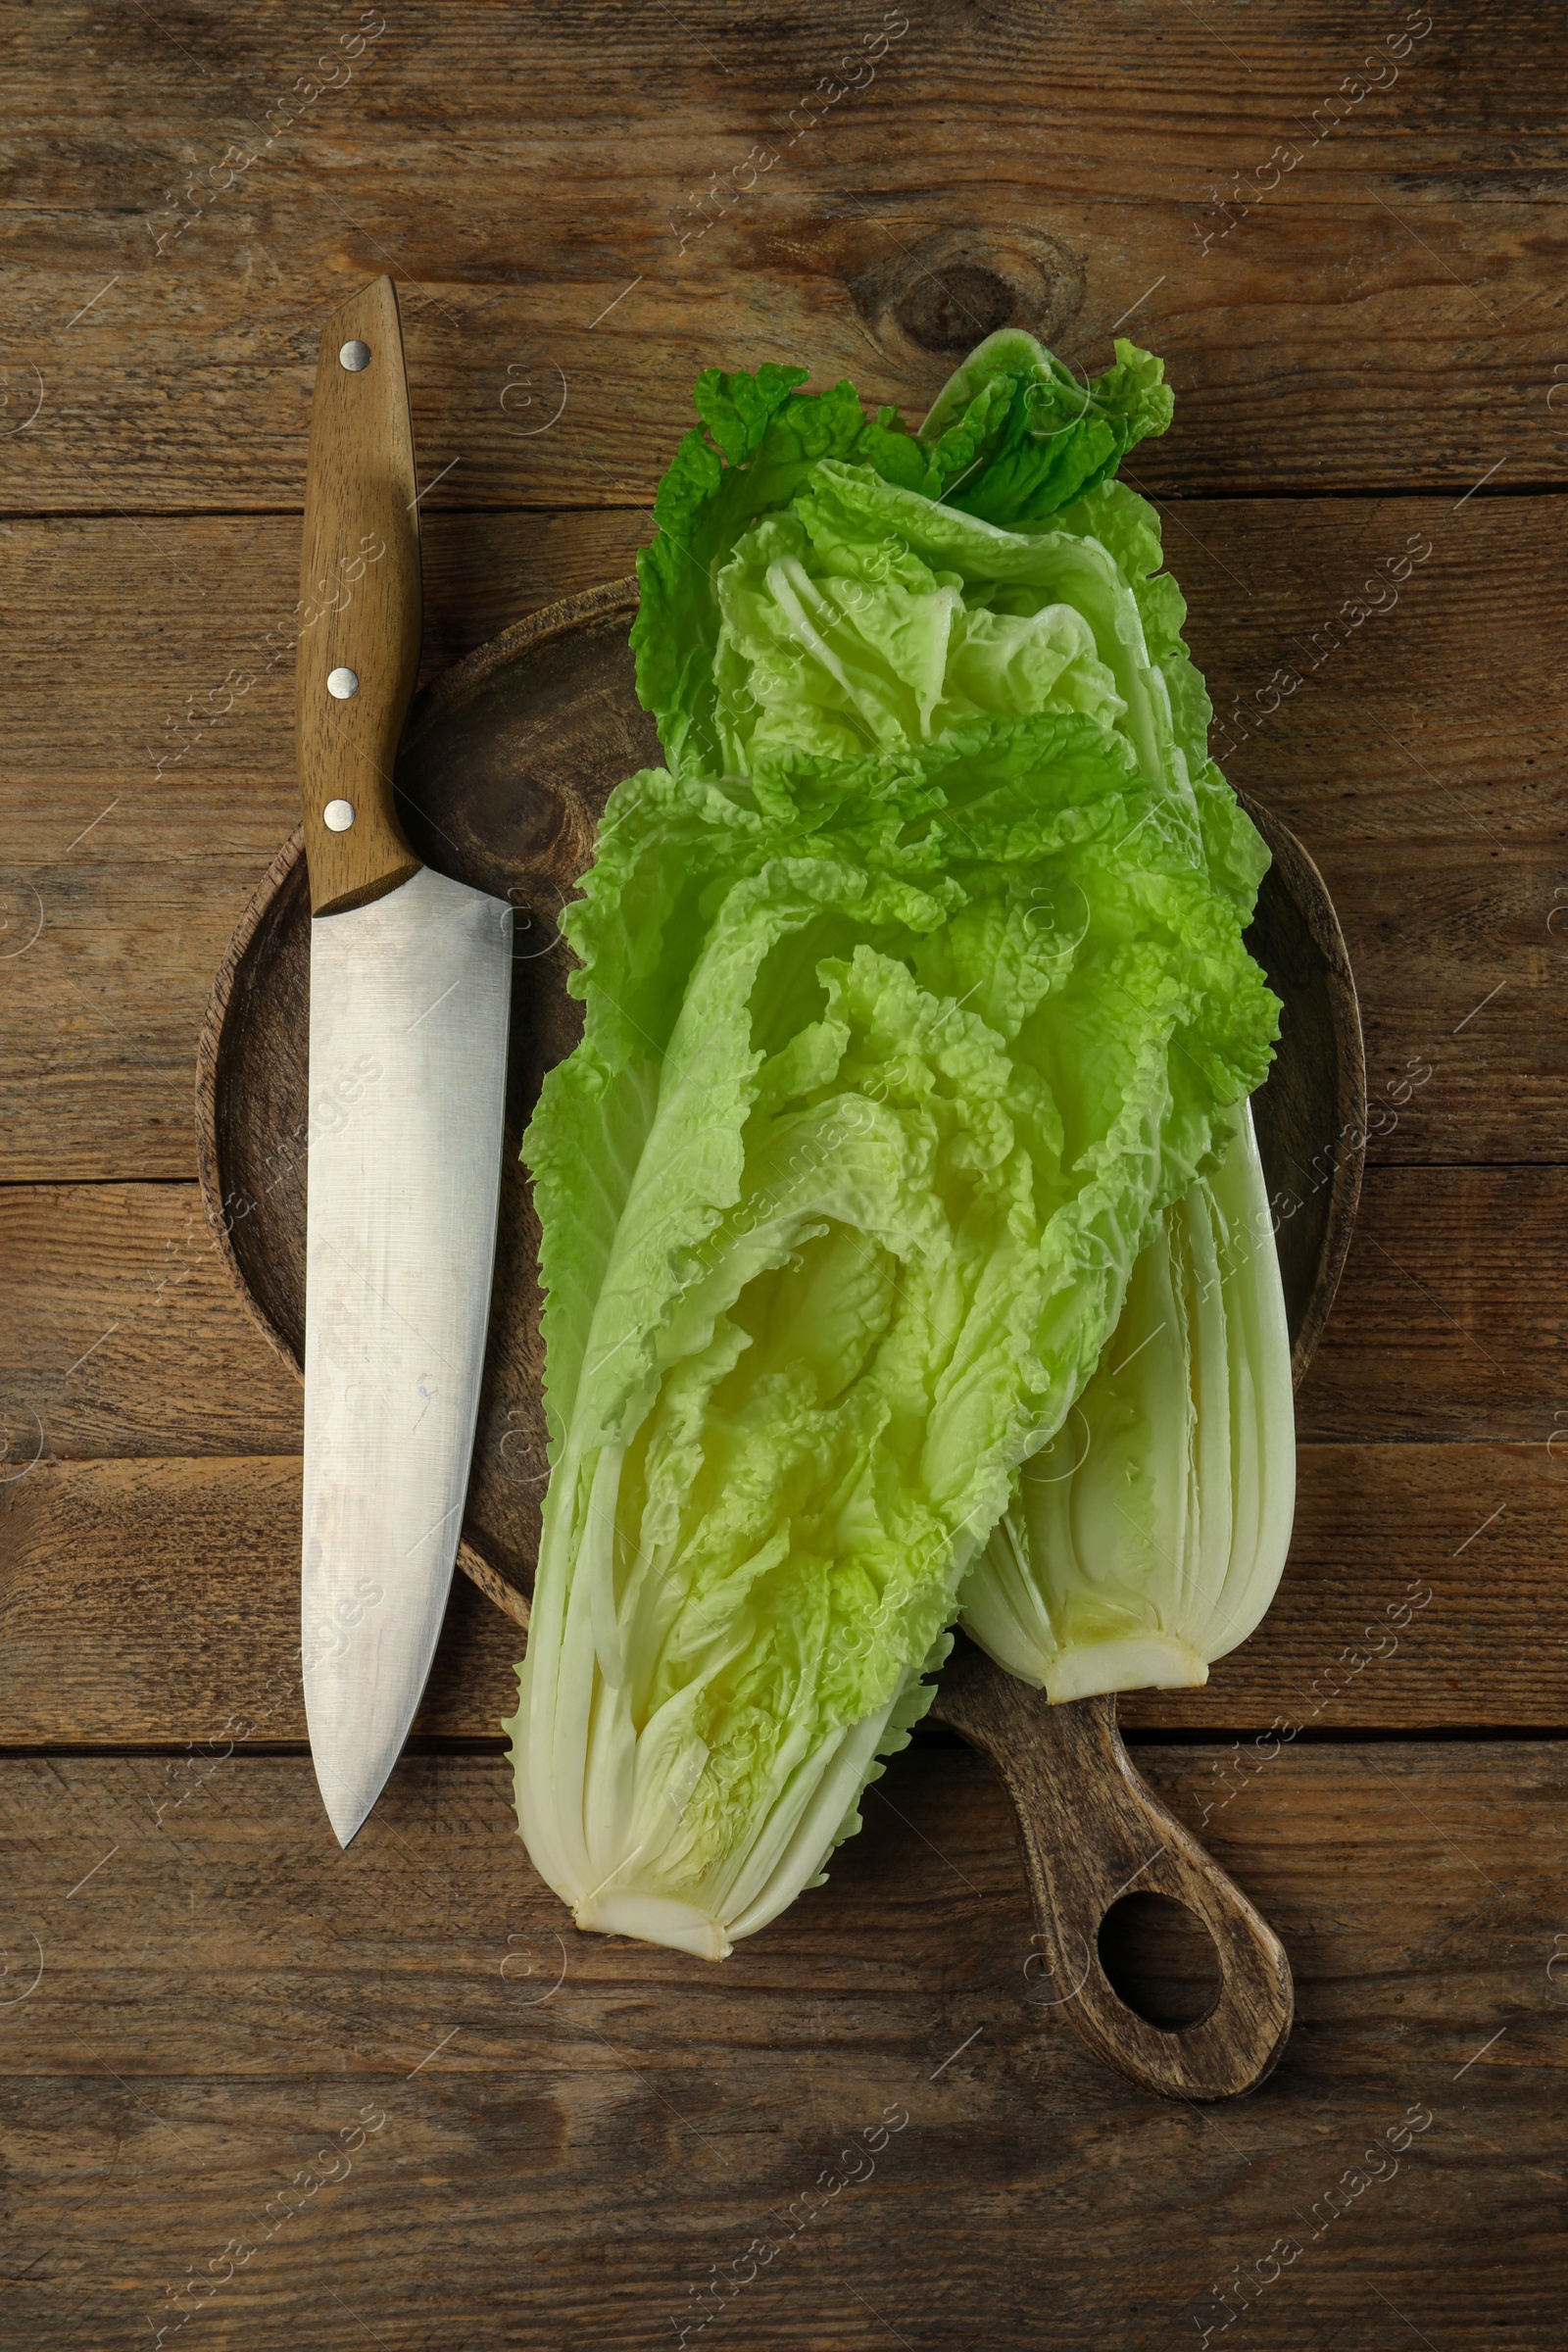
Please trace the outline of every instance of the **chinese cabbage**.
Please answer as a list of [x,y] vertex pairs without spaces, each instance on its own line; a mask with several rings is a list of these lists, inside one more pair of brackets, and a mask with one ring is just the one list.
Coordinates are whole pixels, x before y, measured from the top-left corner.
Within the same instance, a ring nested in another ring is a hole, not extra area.
[[519,1823],[534,1860],[582,1924],[719,1957],[791,1901],[858,1822],[858,1795],[929,1702],[929,1683],[1026,1462],[1060,1430],[1124,1310],[1132,1270],[1193,1190],[1219,1178],[1241,1102],[1265,1074],[1277,1008],[1241,939],[1265,855],[1202,747],[1207,706],[1185,655],[1152,511],[1109,477],[1124,449],[1169,420],[1158,362],[1122,342],[1114,368],[1087,392],[1026,337],[982,345],[917,437],[888,410],[868,419],[848,385],[807,396],[795,368],[700,379],[699,416],[661,487],[632,645],[668,761],[612,793],[582,897],[564,918],[586,1014],[582,1044],[547,1080],[524,1145],[541,1224],[552,1471],[514,1740]]

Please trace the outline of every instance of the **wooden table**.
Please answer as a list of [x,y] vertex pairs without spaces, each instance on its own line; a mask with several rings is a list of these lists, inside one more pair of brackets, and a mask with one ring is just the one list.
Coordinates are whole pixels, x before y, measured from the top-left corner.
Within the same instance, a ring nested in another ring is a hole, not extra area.
[[[1568,2003],[1565,1227],[1568,1211],[1568,885],[1561,788],[1568,334],[1561,318],[1562,23],[1546,6],[985,6],[746,15],[396,0],[356,10],[15,6],[0,424],[6,520],[0,1399],[4,1411],[0,2120],[8,2185],[1,2338],[19,2347],[564,2347],[1155,2346],[1227,2337],[1257,2352],[1537,2352],[1564,2341],[1562,2030]],[[1295,826],[1330,880],[1360,976],[1378,1136],[1344,1294],[1300,1401],[1300,1512],[1287,1581],[1266,1627],[1196,1695],[1127,1703],[1147,1772],[1279,1926],[1299,1986],[1295,2038],[1261,2093],[1217,2112],[1163,2106],[1098,2070],[1039,2002],[1022,1875],[1002,1794],[966,1748],[928,1736],[892,1767],[829,1883],[719,1969],[568,1929],[514,1838],[499,1720],[513,1701],[513,1632],[461,1586],[416,1745],[352,1852],[336,1851],[315,1794],[292,1668],[300,1397],[226,1288],[193,1186],[192,1050],[210,980],[238,912],[294,817],[289,653],[309,394],[318,322],[347,290],[384,270],[400,281],[422,473],[429,673],[539,603],[627,569],[701,366],[797,359],[917,415],[977,332],[1016,316],[1094,367],[1119,324],[1166,355],[1178,421],[1127,469],[1159,502],[1231,775]],[[854,2132],[900,2115],[870,2176],[831,2197],[813,2185]]]

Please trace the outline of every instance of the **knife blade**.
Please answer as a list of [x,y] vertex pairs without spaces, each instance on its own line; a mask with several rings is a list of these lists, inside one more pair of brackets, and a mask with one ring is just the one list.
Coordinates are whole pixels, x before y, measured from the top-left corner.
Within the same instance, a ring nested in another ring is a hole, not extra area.
[[474,1437],[495,1250],[512,963],[510,906],[426,867],[411,849],[395,809],[394,761],[418,665],[420,583],[415,457],[395,289],[383,276],[342,305],[326,323],[316,377],[306,490],[296,700],[297,749],[312,900],[302,1576],[302,1679],[316,1777],[334,1832],[345,1847],[372,1808],[404,1744],[427,1680],[451,1584]]

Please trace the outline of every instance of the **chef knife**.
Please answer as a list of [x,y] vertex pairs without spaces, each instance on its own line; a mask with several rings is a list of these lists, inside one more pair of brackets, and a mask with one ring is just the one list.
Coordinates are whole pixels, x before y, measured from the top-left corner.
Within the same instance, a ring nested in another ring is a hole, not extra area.
[[316,376],[305,507],[297,671],[297,751],[312,902],[301,1673],[317,1778],[334,1833],[345,1847],[370,1811],[403,1746],[426,1682],[451,1582],[474,1436],[495,1245],[511,971],[511,907],[425,866],[408,844],[395,807],[394,762],[418,664],[421,601],[415,460],[396,295],[384,276],[343,304],[326,324]]

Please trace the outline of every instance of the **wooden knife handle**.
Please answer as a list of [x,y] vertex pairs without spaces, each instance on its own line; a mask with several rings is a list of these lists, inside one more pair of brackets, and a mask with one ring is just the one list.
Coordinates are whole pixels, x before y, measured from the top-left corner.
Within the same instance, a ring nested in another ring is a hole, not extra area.
[[395,813],[393,777],[396,755],[416,677],[421,628],[421,595],[415,456],[396,292],[384,275],[339,306],[323,331],[314,391],[304,515],[296,692],[297,752],[313,914],[342,911],[384,895],[420,869]]
[[[960,1639],[939,1685],[932,1711],[991,1758],[1015,1805],[1037,1924],[1042,1984],[1053,1987],[1052,2010],[1102,2061],[1157,2094],[1202,2102],[1235,2096],[1263,2082],[1281,2054],[1291,2027],[1295,1997],[1289,1961],[1276,1936],[1230,1878],[1143,1784],[1118,1735],[1113,1696],[1054,1705]],[[1099,1937],[1102,1920],[1122,1894],[1147,1891],[1173,1898],[1206,1927],[1217,1951],[1222,1983],[1214,2008],[1198,2023],[1167,2029],[1146,2021],[1120,1999],[1101,1964]]]

